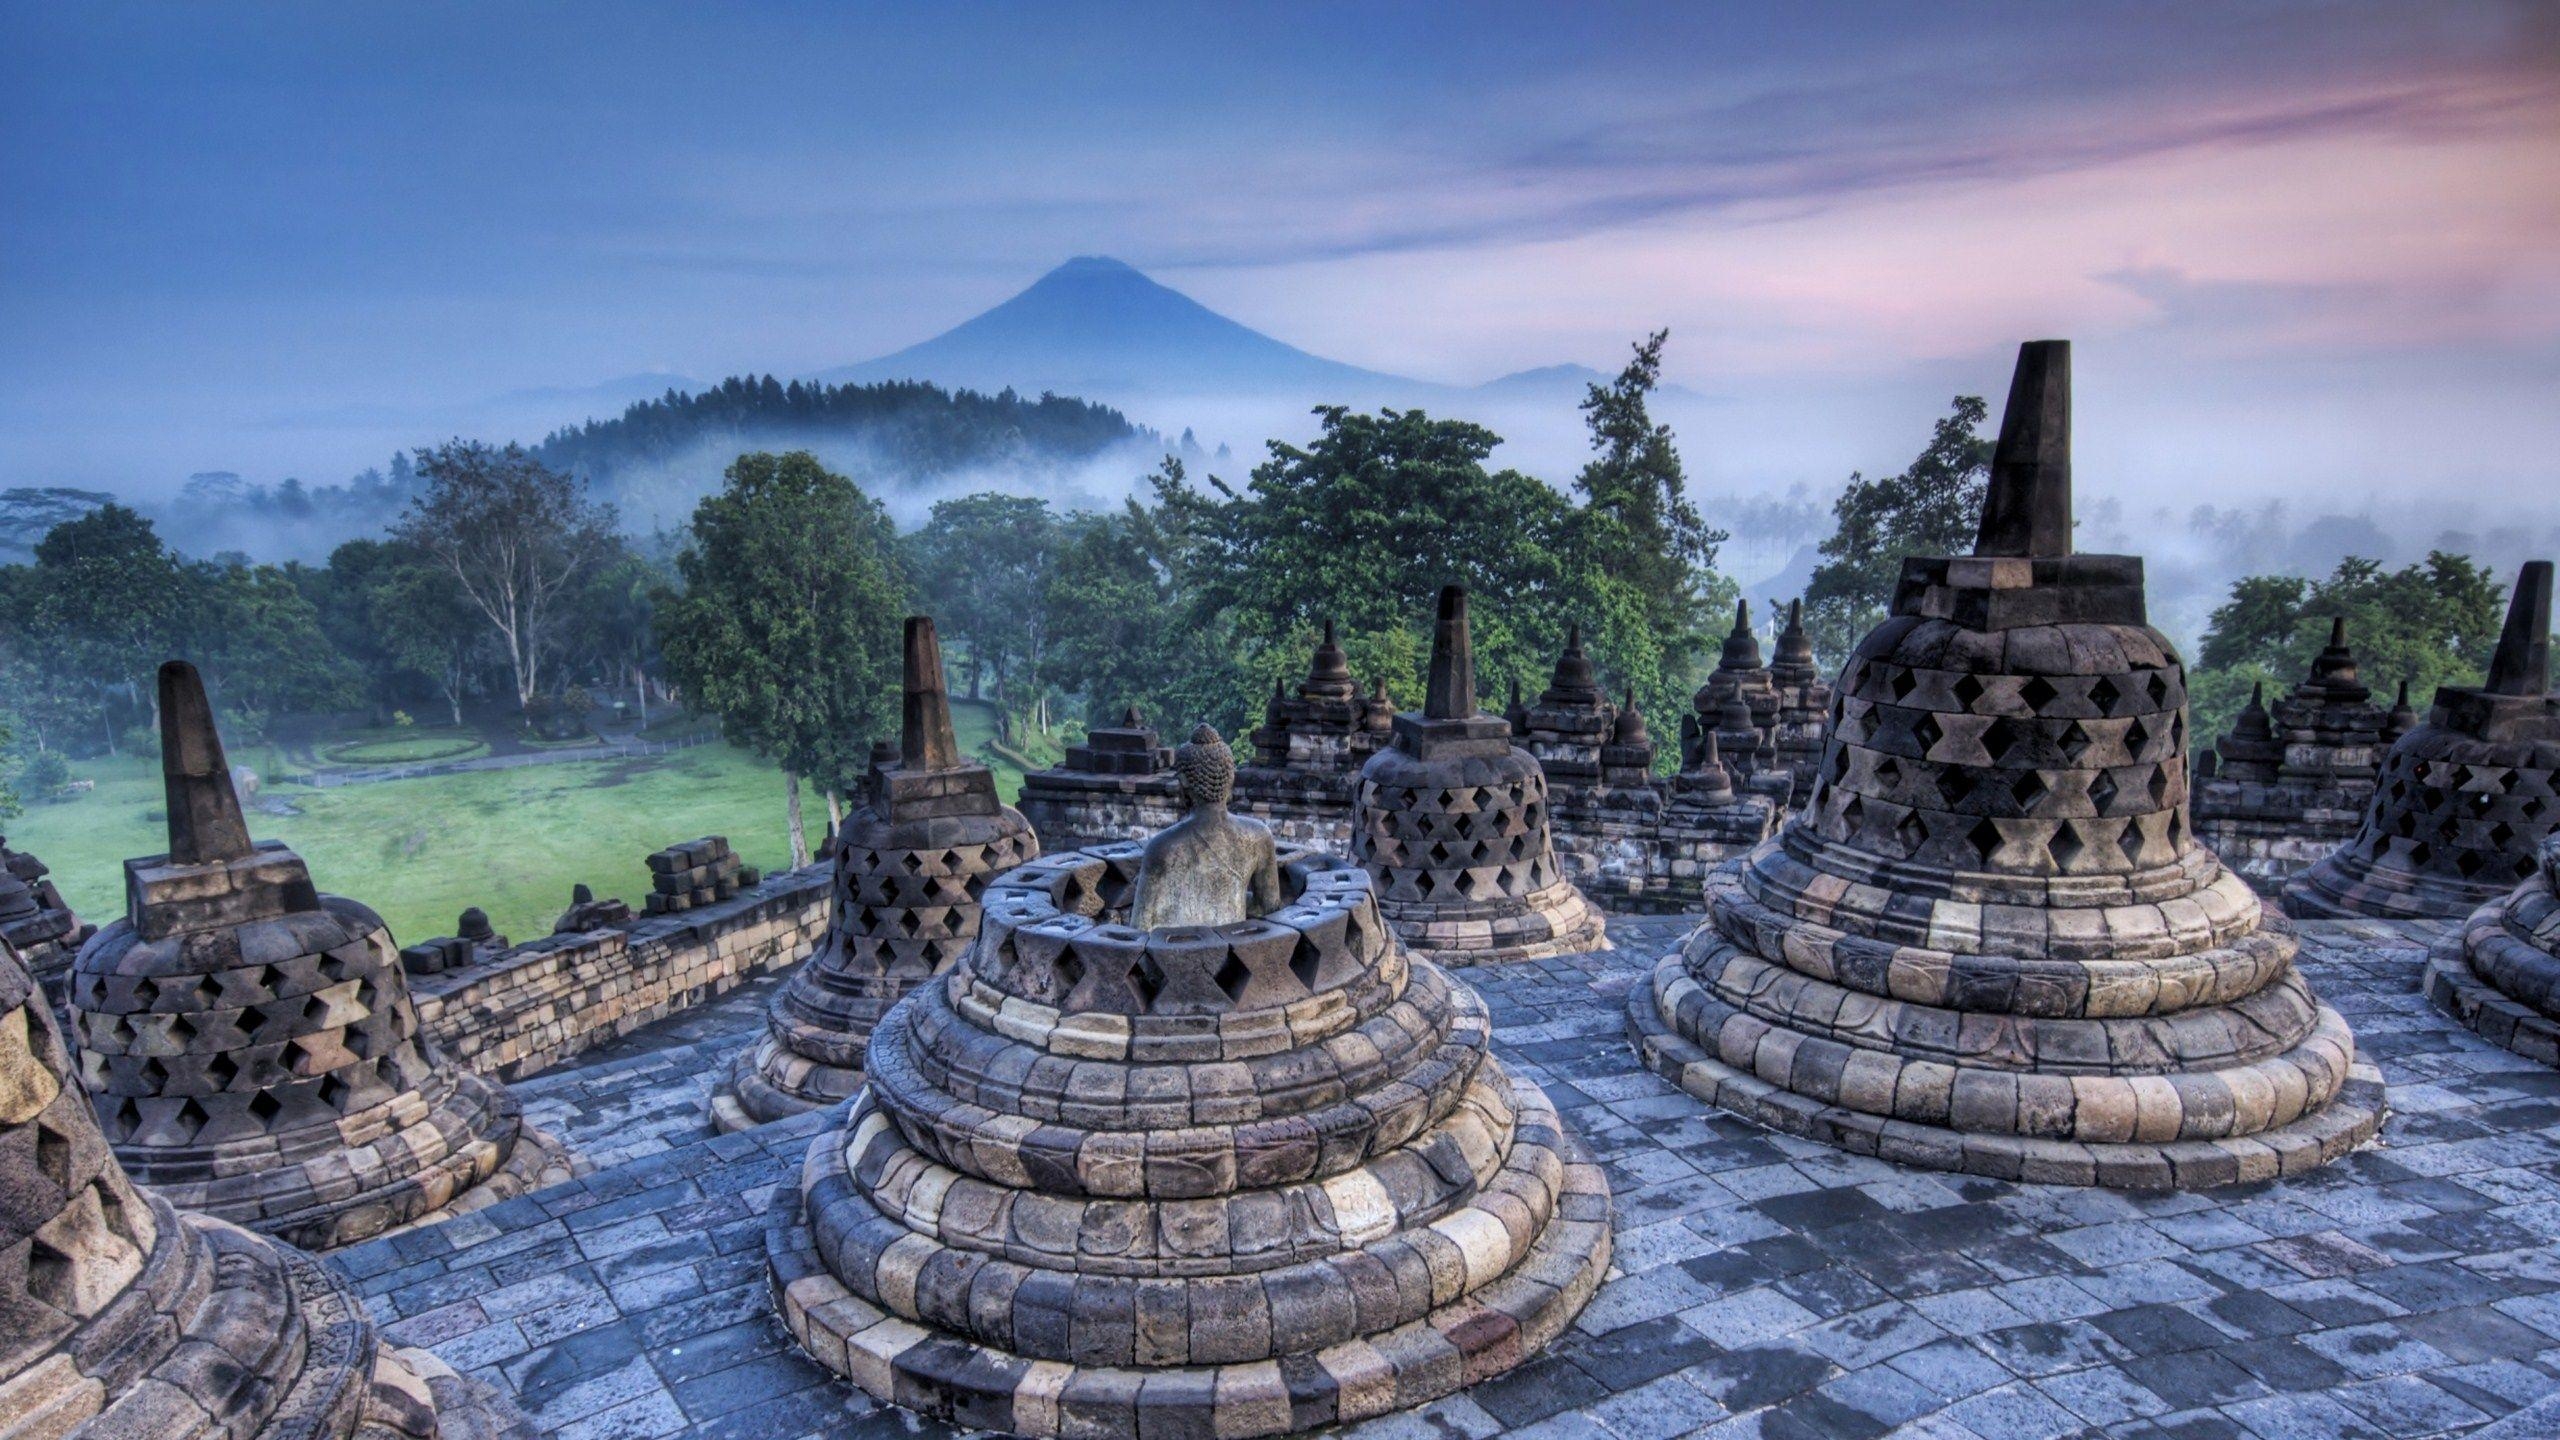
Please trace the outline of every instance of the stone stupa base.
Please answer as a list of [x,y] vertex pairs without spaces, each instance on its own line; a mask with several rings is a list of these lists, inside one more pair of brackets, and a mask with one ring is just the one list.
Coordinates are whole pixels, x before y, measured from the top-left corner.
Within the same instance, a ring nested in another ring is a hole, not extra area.
[[[1702,993],[1676,950],[1628,994],[1628,1032],[1643,1064],[1701,1101],[1775,1130],[1899,1164],[2005,1180],[2144,1190],[2195,1189],[2301,1175],[2372,1140],[2385,1116],[2384,1084],[2376,1066],[2352,1059],[2352,1042],[2339,1021],[2335,1042],[2346,1046],[2344,1080],[2326,1104],[2287,1124],[2231,1139],[2093,1142],[1993,1132],[1976,1133],[1877,1114],[1801,1094],[1769,1076],[1742,1069],[1701,1047],[1664,1013],[1666,999],[1676,1013],[1683,987]],[[1775,1059],[1766,1051],[1754,1054],[1755,1064]],[[1787,1047],[1789,1059],[1814,1047]]]
[[1604,915],[1573,883],[1561,880],[1489,915],[1480,905],[1399,904],[1381,899],[1380,910],[1413,955],[1455,967],[1516,962],[1611,949]]
[[2280,902],[2287,915],[2296,920],[2382,919],[2391,921],[2462,919],[2483,905],[2502,898],[2513,878],[2503,877],[2503,883],[2474,884],[2455,881],[2440,876],[2372,865],[2353,850],[2341,849],[2284,885]]
[[[87,1422],[99,1433],[153,1437],[157,1440],[213,1440],[245,1427],[258,1436],[348,1437],[357,1440],[528,1440],[533,1431],[518,1410],[480,1381],[460,1376],[429,1353],[380,1345],[363,1306],[337,1277],[317,1260],[218,1219],[186,1212],[145,1194],[156,1236],[138,1276],[101,1313],[64,1340],[54,1359],[14,1379],[5,1420],[32,1425],[26,1434],[59,1436]],[[125,1376],[110,1394],[92,1376],[108,1372]],[[246,1383],[233,1377],[242,1366],[263,1378]],[[144,1367],[137,1375],[120,1369],[138,1359]],[[150,1360],[133,1353],[154,1348],[162,1352]]]
[[729,1134],[842,1104],[861,1088],[864,1073],[857,1068],[835,1065],[787,1050],[768,1032],[757,1044],[739,1054],[709,1100],[709,1117],[716,1132]]
[[2526,889],[2472,914],[2458,932],[2433,946],[2421,986],[2428,1001],[2488,1040],[2542,1064],[2560,1066],[2560,1017],[2517,997],[2480,975],[2473,956],[2487,956],[2493,968],[2516,990],[2560,997],[2560,956],[2538,947],[2508,928],[2511,921],[2527,935],[2549,935],[2560,900],[2548,890]]
[[460,1075],[437,1102],[412,1091],[378,1110],[351,1116],[337,1129],[345,1144],[292,1164],[275,1165],[266,1141],[254,1156],[217,1155],[215,1165],[249,1159],[257,1167],[205,1181],[179,1181],[166,1175],[164,1165],[128,1165],[135,1175],[180,1206],[260,1231],[305,1250],[324,1251],[461,1214],[574,1178],[582,1167],[557,1139],[525,1123],[507,1091],[477,1076]]
[[[1006,1260],[909,1235],[877,1260],[879,1291],[913,1313],[893,1314],[851,1292],[830,1268],[863,1251],[856,1230],[880,1221],[880,1210],[852,1181],[847,1157],[868,1170],[885,1150],[922,1171],[909,1193],[911,1209],[950,1175],[897,1142],[886,1120],[860,1101],[846,1128],[811,1147],[802,1187],[779,1190],[766,1233],[773,1288],[785,1326],[809,1354],[875,1398],[962,1426],[1034,1437],[1192,1436],[1247,1440],[1363,1419],[1432,1402],[1517,1367],[1568,1327],[1608,1274],[1611,1202],[1605,1176],[1533,1083],[1509,1084],[1518,1126],[1502,1170],[1457,1211],[1375,1247],[1276,1270],[1169,1280],[1133,1280],[1100,1267],[1054,1309],[1034,1305]],[[1268,1352],[1287,1328],[1318,1328],[1355,1304],[1361,1314],[1418,1317],[1330,1347],[1232,1363],[1181,1363],[1214,1341]],[[1089,1361],[1032,1360],[951,1332],[970,1326],[1049,1324]],[[1231,1312],[1213,1321],[1194,1311],[1151,1317],[1145,1301],[1164,1291],[1180,1311],[1189,1284],[1205,1284]],[[1508,1272],[1461,1296],[1467,1273]],[[1088,1336],[1086,1306],[1100,1306]]]

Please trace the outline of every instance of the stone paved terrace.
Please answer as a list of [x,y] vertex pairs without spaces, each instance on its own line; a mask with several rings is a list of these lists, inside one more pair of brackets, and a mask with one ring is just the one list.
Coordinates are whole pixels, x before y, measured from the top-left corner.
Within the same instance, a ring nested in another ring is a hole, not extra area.
[[[2305,966],[2388,1077],[2393,1113],[2381,1143],[2303,1181],[2153,1198],[1907,1172],[1764,1132],[1712,1110],[1636,1067],[1621,1030],[1624,992],[1690,922],[1619,918],[1619,951],[1466,974],[1493,1006],[1499,1050],[1539,1081],[1607,1164],[1617,1197],[1617,1271],[1565,1341],[1525,1368],[1424,1410],[1355,1426],[1362,1437],[1830,1437],[2257,1437],[2261,1439],[2560,1436],[2560,1074],[2488,1045],[2424,1006],[2415,990],[2428,928],[2344,923],[2306,926]],[[535,1118],[602,1163],[594,1176],[338,1256],[398,1341],[421,1344],[511,1390],[545,1433],[571,1440],[747,1440],[940,1434],[943,1428],[873,1404],[795,1353],[772,1313],[763,1275],[762,1209],[776,1185],[792,1183],[818,1115],[715,1140],[700,1106],[721,1064],[759,1025],[767,980],[514,1087]]]

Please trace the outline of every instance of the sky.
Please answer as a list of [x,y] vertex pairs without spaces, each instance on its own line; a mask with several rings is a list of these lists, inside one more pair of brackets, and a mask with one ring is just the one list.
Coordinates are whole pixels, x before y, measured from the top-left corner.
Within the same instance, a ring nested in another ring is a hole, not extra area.
[[2560,474],[2560,5],[2545,3],[1448,5],[365,5],[148,7],[0,3],[0,487],[64,483],[153,495],[206,468],[330,483],[414,443],[596,407],[584,389],[631,374],[811,373],[901,348],[998,302],[1070,255],[1110,254],[1288,343],[1369,368],[1459,384],[1567,360],[1608,368],[1644,331],[1669,326],[1668,378],[1708,401],[1684,445],[1702,485],[1751,491],[1899,468],[1955,392],[2000,395],[2017,340],[2074,339],[2083,484],[2130,499],[2550,497]]

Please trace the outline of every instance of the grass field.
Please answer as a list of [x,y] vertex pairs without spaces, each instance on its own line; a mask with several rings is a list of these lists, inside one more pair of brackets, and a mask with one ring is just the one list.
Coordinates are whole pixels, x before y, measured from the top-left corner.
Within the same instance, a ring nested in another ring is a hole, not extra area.
[[[648,884],[642,858],[648,851],[706,834],[725,834],[748,863],[769,869],[787,865],[788,844],[781,772],[750,753],[717,743],[660,756],[549,764],[325,789],[279,784],[264,793],[301,811],[295,815],[249,814],[252,835],[286,840],[303,855],[321,889],[358,898],[378,910],[402,943],[448,934],[463,907],[482,906],[501,932],[521,941],[545,935],[578,881],[637,905]],[[123,913],[122,861],[165,851],[164,797],[155,757],[79,761],[74,774],[95,781],[95,791],[65,802],[37,805],[0,826],[13,847],[35,852],[83,919],[102,924]],[[990,709],[964,702],[954,706],[961,748],[996,766],[999,791],[1009,800],[1019,791],[1020,771],[986,750],[994,729]],[[813,847],[825,825],[825,805],[814,795],[804,797],[804,818]],[[267,774],[279,767],[262,746],[233,757]]]

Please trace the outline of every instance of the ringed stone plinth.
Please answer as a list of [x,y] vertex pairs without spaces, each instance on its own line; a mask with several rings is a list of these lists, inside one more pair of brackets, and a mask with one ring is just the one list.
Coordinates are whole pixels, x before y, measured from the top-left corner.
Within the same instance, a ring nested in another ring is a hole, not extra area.
[[2459,932],[2438,942],[2431,954],[2422,988],[2430,1001],[2488,1039],[2547,1065],[2560,1066],[2560,835],[2545,840],[2537,873],[2522,881],[2508,896],[2480,908],[2465,920]]
[[421,1351],[390,1351],[378,1340],[363,1305],[334,1273],[307,1256],[218,1219],[177,1209],[164,1197],[131,1182],[102,1133],[44,998],[7,943],[0,943],[0,1435],[18,1440],[487,1440],[531,1434],[513,1408]]
[[1605,919],[1560,869],[1550,829],[1546,775],[1536,757],[1516,746],[1507,721],[1478,713],[1465,591],[1452,585],[1441,593],[1424,711],[1394,716],[1392,743],[1365,762],[1356,788],[1352,828],[1353,857],[1376,879],[1378,907],[1410,947],[1444,964],[1492,963],[1585,952],[1606,947]]
[[1848,659],[1815,796],[1778,836],[1708,880],[1708,918],[1630,996],[1630,1029],[1644,1061],[1704,1100],[1774,1127],[1898,1162],[2025,1181],[2185,1189],[2303,1172],[2371,1137],[2381,1117],[2382,1087],[2339,1014],[2318,1003],[2293,965],[2296,937],[2188,829],[2185,674],[2169,642],[2146,624],[2140,560],[2069,552],[2067,349],[2040,341],[2021,352],[1975,555],[1907,560],[1890,613]]
[[250,841],[199,676],[182,661],[160,669],[161,720],[171,852],[126,862],[128,912],[81,947],[67,984],[85,1085],[125,1170],[175,1203],[318,1250],[350,1243],[429,1216],[472,1209],[569,1177],[572,1165],[555,1143],[526,1125],[503,1087],[443,1062],[421,1032],[399,953],[379,916],[357,901],[317,892],[304,861],[280,841]]
[[2552,695],[2548,649],[2552,612],[2552,562],[2525,564],[2511,594],[2508,616],[2485,683],[2478,687],[2440,686],[2425,722],[2392,742],[2355,836],[2285,887],[2284,906],[2297,918],[2459,919],[2502,897],[2537,871],[2537,851],[2560,826],[2560,696]]
[[814,1357],[877,1397],[964,1425],[1034,1436],[1263,1436],[1310,1429],[1424,1403],[1517,1366],[1572,1321],[1604,1275],[1610,1245],[1607,1183],[1537,1087],[1509,1075],[1488,1049],[1489,1017],[1473,992],[1398,943],[1361,868],[1299,851],[1282,852],[1282,908],[1230,926],[1140,931],[1122,923],[1138,880],[1139,846],[1121,843],[1034,860],[989,887],[979,939],[962,965],[897,1006],[871,1037],[869,1087],[809,1152],[801,1186],[780,1196],[768,1235],[776,1294],[788,1329]]
[[874,763],[862,802],[838,828],[827,935],[770,1004],[766,1036],[739,1056],[711,1106],[715,1126],[731,1131],[842,1103],[861,1087],[866,1046],[875,1027],[896,1002],[962,957],[978,933],[983,891],[993,877],[1039,854],[1039,839],[1022,815],[999,800],[989,768],[963,757],[953,730],[937,636],[929,616],[906,620],[901,744],[896,758]]

